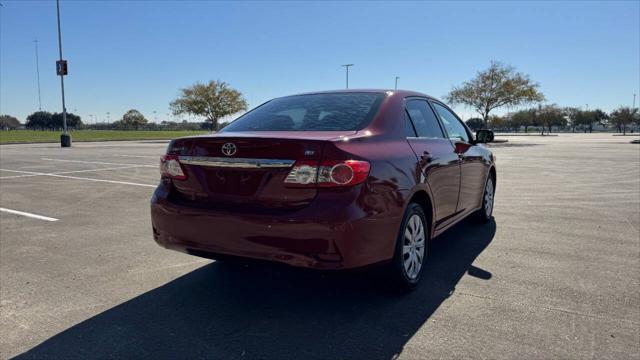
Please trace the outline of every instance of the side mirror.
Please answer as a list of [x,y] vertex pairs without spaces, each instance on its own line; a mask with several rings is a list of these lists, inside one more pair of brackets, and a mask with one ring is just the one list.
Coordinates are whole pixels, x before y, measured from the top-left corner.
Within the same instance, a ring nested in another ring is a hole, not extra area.
[[493,131],[485,129],[481,129],[476,132],[476,142],[479,143],[488,143],[493,141],[494,139],[494,135]]

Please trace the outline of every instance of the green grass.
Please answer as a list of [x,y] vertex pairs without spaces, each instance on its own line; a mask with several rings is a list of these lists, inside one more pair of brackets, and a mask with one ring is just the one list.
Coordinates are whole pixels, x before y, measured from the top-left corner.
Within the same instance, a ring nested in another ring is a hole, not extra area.
[[[80,130],[70,132],[73,142],[90,141],[136,140],[157,140],[172,139],[184,136],[206,134],[208,131],[144,131],[98,130]],[[56,143],[60,141],[60,131],[14,130],[9,131],[0,131],[0,144],[19,143],[45,143],[49,142]]]

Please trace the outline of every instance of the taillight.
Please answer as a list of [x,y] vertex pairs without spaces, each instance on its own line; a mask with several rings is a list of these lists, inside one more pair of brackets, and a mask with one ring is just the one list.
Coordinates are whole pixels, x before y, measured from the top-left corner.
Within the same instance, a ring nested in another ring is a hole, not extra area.
[[162,156],[160,160],[160,172],[162,177],[166,177],[178,180],[184,180],[187,178],[184,172],[180,163],[177,155],[171,155],[167,154]]
[[293,187],[329,187],[352,186],[364,182],[368,176],[370,168],[370,164],[366,161],[354,160],[339,161],[325,160],[320,162],[316,161],[299,161],[295,163],[285,180],[285,185]]

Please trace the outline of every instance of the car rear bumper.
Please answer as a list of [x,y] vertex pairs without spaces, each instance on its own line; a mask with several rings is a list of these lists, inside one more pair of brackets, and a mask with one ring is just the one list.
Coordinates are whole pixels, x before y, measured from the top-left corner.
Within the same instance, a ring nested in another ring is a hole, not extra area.
[[[151,200],[151,216],[155,241],[166,248],[200,256],[234,256],[287,263],[294,266],[322,269],[343,269],[360,267],[389,260],[393,257],[394,246],[401,217],[401,209],[387,209],[385,213],[366,205],[367,200],[362,198],[357,187],[340,193],[328,192],[319,192],[315,200],[308,206],[302,209],[283,212],[252,214],[205,209],[181,205],[171,201],[171,185],[160,183]],[[377,199],[384,202],[389,199]]]

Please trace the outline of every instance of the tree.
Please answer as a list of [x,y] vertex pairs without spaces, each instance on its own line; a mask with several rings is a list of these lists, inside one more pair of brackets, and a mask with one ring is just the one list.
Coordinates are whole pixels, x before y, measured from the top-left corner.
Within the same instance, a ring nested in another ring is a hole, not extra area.
[[17,118],[14,117],[9,115],[0,115],[0,130],[10,130],[18,128],[21,125]]
[[611,120],[614,125],[626,135],[626,129],[627,125],[633,122],[638,122],[640,117],[638,115],[638,109],[632,109],[628,107],[622,107],[622,106],[611,113]]
[[574,133],[576,128],[579,124],[577,118],[579,115],[580,111],[578,108],[572,107],[564,107],[564,112],[567,118],[568,118],[569,124],[572,130]]
[[124,114],[121,120],[117,121],[115,125],[119,128],[126,129],[133,129],[137,130],[148,123],[148,121],[138,110],[132,109]]
[[170,104],[173,114],[177,115],[186,113],[204,117],[211,122],[212,129],[218,129],[218,121],[225,117],[247,109],[247,103],[240,92],[230,87],[227,83],[219,81],[209,81],[207,84],[197,83],[187,88],[181,89],[179,97]]
[[[67,113],[66,117],[67,123],[68,128],[76,129],[80,128],[82,124],[81,117],[72,113]],[[53,113],[51,120],[51,129],[63,129],[63,113]]]
[[608,119],[608,115],[603,111],[598,109],[591,111],[579,111],[574,115],[575,117],[573,121],[575,126],[576,125],[581,127],[586,134],[587,130],[591,133],[593,130],[593,126],[596,122],[606,126],[606,120]]
[[593,117],[589,111],[585,111],[579,110],[575,115],[574,122],[574,126],[581,128],[585,133],[586,133],[588,129],[592,126],[593,118]]
[[52,114],[48,112],[44,111],[39,111],[33,113],[27,117],[26,122],[26,128],[31,129],[39,129],[43,130],[52,128]]
[[468,127],[474,131],[476,131],[484,128],[484,121],[480,118],[471,118],[466,121],[465,122]]
[[546,127],[550,134],[553,126],[562,127],[566,126],[565,114],[561,108],[554,104],[551,105],[539,106],[536,111],[537,121],[542,127],[542,133],[543,135]]
[[[608,126],[609,115],[605,112],[600,109],[597,109],[593,111],[593,117],[594,123],[597,123],[604,127]],[[590,127],[590,132],[592,132],[592,127]]]
[[511,66],[505,65],[499,62],[492,61],[489,68],[478,73],[476,77],[458,87],[454,87],[450,93],[446,96],[447,101],[453,104],[462,104],[472,108],[478,112],[482,117],[486,126],[491,110],[505,106],[516,106],[536,102],[544,101],[544,95],[538,91],[539,84],[532,82],[527,75],[518,72]]
[[528,132],[528,127],[537,125],[537,121],[535,111],[535,109],[529,109],[525,110],[521,110],[516,112],[511,115],[510,121],[513,127],[517,129],[524,126],[525,132]]
[[502,117],[497,115],[490,115],[488,119],[488,123],[491,129],[499,129],[503,130],[506,128],[510,127],[510,125],[506,119],[506,117]]

